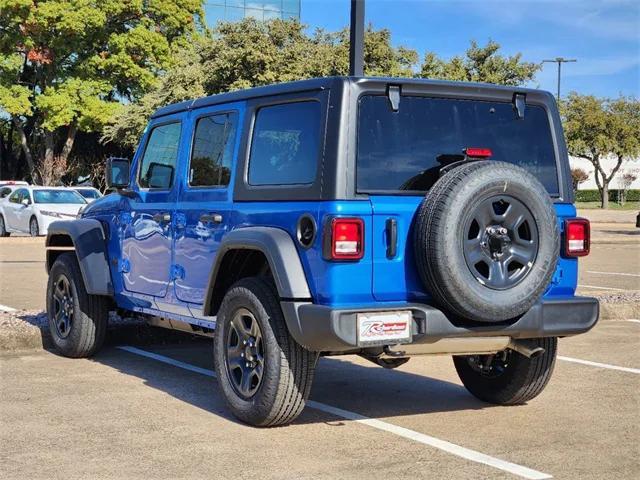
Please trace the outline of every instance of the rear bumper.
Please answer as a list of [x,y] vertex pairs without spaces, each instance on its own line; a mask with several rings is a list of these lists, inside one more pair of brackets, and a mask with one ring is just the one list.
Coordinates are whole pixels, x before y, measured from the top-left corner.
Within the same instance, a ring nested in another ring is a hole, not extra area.
[[597,299],[589,297],[570,297],[562,299],[542,300],[516,321],[487,324],[462,325],[448,318],[441,310],[426,304],[409,304],[387,305],[383,308],[359,307],[340,309],[315,304],[282,301],[281,304],[290,332],[297,342],[310,350],[330,352],[346,352],[363,348],[358,344],[356,317],[359,312],[380,312],[398,310],[410,310],[413,316],[412,345],[431,343],[441,339],[479,337],[509,337],[515,340],[545,337],[558,337],[569,336],[587,332],[596,324],[599,316],[599,303]]

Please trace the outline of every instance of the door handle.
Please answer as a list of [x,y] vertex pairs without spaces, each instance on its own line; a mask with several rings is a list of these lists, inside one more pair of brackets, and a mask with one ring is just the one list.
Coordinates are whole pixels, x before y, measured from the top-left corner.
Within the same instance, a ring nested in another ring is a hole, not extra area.
[[171,214],[169,213],[164,212],[162,213],[157,213],[152,216],[152,218],[155,222],[160,223],[169,223],[171,220]]
[[200,222],[205,223],[212,223],[219,224],[222,222],[223,218],[221,214],[215,213],[204,213],[206,214],[202,214],[199,218]]
[[389,260],[395,257],[397,253],[397,220],[393,218],[388,218],[386,221],[386,230],[387,244],[386,255]]

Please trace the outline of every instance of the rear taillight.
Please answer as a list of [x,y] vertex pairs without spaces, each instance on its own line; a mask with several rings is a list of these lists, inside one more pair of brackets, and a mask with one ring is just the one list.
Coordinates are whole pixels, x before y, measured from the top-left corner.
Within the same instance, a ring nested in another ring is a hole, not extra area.
[[590,225],[589,220],[581,218],[574,218],[576,219],[565,220],[564,239],[564,251],[566,256],[573,257],[579,257],[588,255],[590,250]]
[[333,218],[329,221],[330,229],[326,236],[331,240],[326,249],[325,255],[328,259],[335,260],[357,260],[362,258],[364,251],[364,223],[362,219],[356,218]]

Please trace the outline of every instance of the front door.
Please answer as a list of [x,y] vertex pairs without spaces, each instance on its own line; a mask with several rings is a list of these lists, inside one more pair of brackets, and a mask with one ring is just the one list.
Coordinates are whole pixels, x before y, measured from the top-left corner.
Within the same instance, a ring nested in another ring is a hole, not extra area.
[[189,161],[185,162],[185,170],[182,176],[182,189],[176,210],[174,254],[175,285],[176,295],[179,300],[199,305],[203,304],[209,275],[222,238],[232,227],[232,197],[230,189],[237,140],[238,122],[240,106],[226,105],[223,110],[219,107],[192,112],[192,123],[194,128],[193,143]]
[[151,125],[145,137],[135,165],[137,174],[132,181],[133,193],[128,200],[129,209],[120,220],[120,224],[124,225],[122,235],[122,258],[118,269],[123,273],[124,285],[128,291],[157,297],[165,297],[171,276],[172,252],[173,213],[178,189],[176,171],[180,146],[182,125],[181,114],[163,118]]
[[28,189],[20,188],[11,194],[8,199],[4,209],[5,213],[5,223],[8,228],[24,232],[28,232],[28,225],[23,225],[21,219],[24,217],[23,212],[29,208],[22,203],[23,199],[29,199]]

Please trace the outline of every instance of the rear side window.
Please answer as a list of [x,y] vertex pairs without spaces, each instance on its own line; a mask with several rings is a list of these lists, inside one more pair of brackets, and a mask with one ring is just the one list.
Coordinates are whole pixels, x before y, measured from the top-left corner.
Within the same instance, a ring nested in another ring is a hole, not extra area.
[[233,155],[237,118],[236,113],[225,113],[204,117],[197,120],[194,138],[189,174],[189,185],[194,186],[225,186],[229,185]]
[[248,171],[248,181],[250,185],[281,185],[312,184],[316,176],[319,148],[321,105],[315,101],[308,101],[270,106],[260,108],[257,113],[253,132]]
[[180,123],[171,123],[158,126],[153,128],[150,134],[141,163],[138,180],[140,187],[145,188],[164,189],[166,190],[171,188],[175,172],[181,128]]
[[545,109],[539,106],[527,105],[524,119],[518,119],[511,103],[492,102],[469,100],[402,96],[398,112],[392,112],[387,97],[367,95],[360,99],[359,112],[357,158],[357,187],[359,192],[394,191],[427,191],[438,178],[440,167],[457,158],[462,159],[463,149],[470,147],[490,148],[492,152],[491,159],[513,163],[529,171],[544,185],[550,194],[555,195],[559,193],[555,152],[549,121]]

